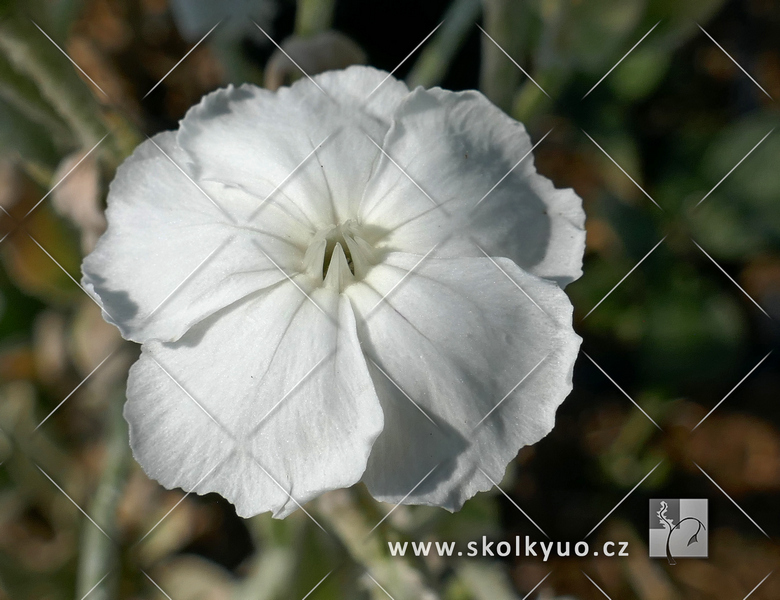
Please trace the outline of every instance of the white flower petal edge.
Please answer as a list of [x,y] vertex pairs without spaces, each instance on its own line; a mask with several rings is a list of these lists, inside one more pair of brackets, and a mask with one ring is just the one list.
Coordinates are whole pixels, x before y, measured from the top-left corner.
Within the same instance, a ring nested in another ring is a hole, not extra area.
[[486,491],[503,478],[504,470],[521,446],[535,443],[552,430],[556,409],[571,390],[573,366],[581,340],[571,329],[571,303],[557,284],[528,274],[505,258],[428,259],[408,274],[420,257],[397,252],[373,269],[365,280],[346,289],[357,315],[358,331],[366,354],[374,363],[371,370],[385,416],[385,427],[373,449],[364,480],[373,496],[384,501],[436,505],[455,510],[478,491]]
[[534,167],[531,141],[523,125],[507,116],[478,92],[469,91],[456,93],[438,89],[425,90],[418,87],[399,108],[385,142],[386,155],[366,191],[361,208],[361,218],[388,231],[380,245],[388,248],[424,254],[436,243],[442,243],[436,254],[454,257],[484,256],[480,248],[490,255],[509,258],[529,272],[555,281],[563,286],[580,277],[585,236],[584,215],[580,198],[570,189],[555,189],[550,180],[538,174]]
[[130,425],[130,440],[134,455],[150,476],[168,488],[180,487],[203,494],[214,490],[234,504],[239,515],[246,517],[271,510],[276,517],[283,517],[326,490],[348,487],[361,479],[373,444],[383,427],[383,415],[362,355],[357,337],[354,317],[348,300],[329,289],[313,289],[302,276],[294,283],[286,282],[250,296],[193,327],[176,343],[144,343],[142,357],[131,369],[125,415]]
[[[371,141],[381,144],[399,104],[409,95],[405,84],[392,79],[387,81],[369,99],[365,98],[384,78],[382,73],[373,69],[353,68],[345,71],[325,73],[315,78],[317,85],[306,79],[276,92],[246,85],[236,89],[227,88],[210,94],[188,112],[178,132],[178,142],[196,158],[198,177],[241,187],[258,198],[265,199],[283,181],[283,186],[272,199],[307,224],[320,225],[332,219],[337,222],[354,217],[355,210],[349,207],[358,202],[379,151]],[[339,158],[332,164],[323,163],[321,158],[335,152]],[[337,184],[346,179],[353,186],[349,193]],[[308,155],[311,159],[301,164]]]
[[[140,145],[119,169],[110,187],[107,214],[109,226],[92,253],[86,257],[82,265],[84,287],[102,304],[105,319],[117,325],[125,338],[139,342],[151,339],[174,340],[203,318],[247,294],[284,279],[284,275],[258,252],[253,240],[257,240],[288,259],[282,264],[289,269],[303,257],[306,241],[300,237],[281,238],[273,234],[272,227],[287,218],[276,213],[275,221],[248,232],[230,222],[214,204],[203,186],[187,179],[193,176],[191,158],[177,143],[175,133],[164,133]],[[244,210],[245,199],[223,193],[216,196],[224,210]],[[288,225],[285,229],[295,234],[296,229]]]

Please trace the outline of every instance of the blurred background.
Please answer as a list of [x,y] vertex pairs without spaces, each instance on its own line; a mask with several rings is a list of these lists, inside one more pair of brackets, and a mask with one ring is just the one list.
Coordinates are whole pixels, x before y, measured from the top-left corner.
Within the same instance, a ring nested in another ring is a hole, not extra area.
[[[780,6],[772,0],[374,0],[29,0],[0,4],[0,598],[222,600],[431,598],[452,599],[780,599],[780,518],[780,352],[780,228],[780,68]],[[264,515],[243,521],[222,498],[166,490],[147,478],[130,456],[121,410],[127,370],[139,351],[102,320],[98,309],[79,287],[79,264],[106,226],[101,209],[115,168],[145,136],[172,127],[204,93],[231,82],[279,87],[302,76],[292,59],[310,74],[361,62],[391,71],[411,85],[476,88],[526,126],[535,142],[536,167],[559,187],[572,186],[584,200],[588,232],[584,277],[568,287],[584,349],[575,368],[575,389],[559,411],[557,427],[544,441],[521,451],[498,490],[476,496],[457,514],[425,507],[394,507],[373,501],[361,486],[328,494],[307,506],[323,530],[299,511],[281,522]],[[546,539],[629,542],[629,558],[390,558],[386,541],[448,541]],[[648,559],[648,500],[683,497],[709,499],[709,559]]]

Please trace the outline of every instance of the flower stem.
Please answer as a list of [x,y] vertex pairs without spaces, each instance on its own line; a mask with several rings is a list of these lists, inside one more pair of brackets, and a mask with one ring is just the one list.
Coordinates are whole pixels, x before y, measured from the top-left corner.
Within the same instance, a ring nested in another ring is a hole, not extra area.
[[70,141],[70,131],[57,113],[43,97],[34,83],[22,74],[16,71],[6,57],[0,54],[0,97],[14,107],[32,121],[47,128],[53,137],[56,137],[59,142]]
[[103,580],[89,595],[90,600],[110,600],[117,597],[116,589],[119,566],[118,546],[116,540],[116,519],[117,507],[129,462],[130,453],[127,435],[127,427],[122,415],[124,393],[115,393],[110,397],[107,409],[108,417],[108,429],[106,453],[103,470],[94,497],[87,510],[92,519],[101,526],[105,534],[89,521],[84,520],[78,569],[76,597],[83,598],[99,581]]
[[460,48],[467,35],[472,29],[482,10],[481,0],[454,0],[444,16],[443,24],[423,51],[407,78],[408,86],[413,89],[418,86],[431,87],[440,83],[446,74],[452,60]]
[[230,596],[231,600],[272,600],[280,597],[295,575],[295,565],[298,560],[295,549],[295,539],[299,534],[303,525],[307,525],[305,518],[301,519],[301,515],[292,515],[283,521],[273,522],[268,513],[254,516],[246,522],[256,546],[263,549],[255,553],[246,565],[247,577],[235,585]]
[[523,29],[523,3],[515,0],[483,0],[484,28],[495,43],[484,35],[482,41],[482,60],[480,78],[480,88],[490,100],[505,111],[510,111],[515,93],[522,73],[504,53],[502,49],[516,61],[521,62],[521,56],[524,46],[525,37]]
[[[317,501],[317,512],[335,533],[346,548],[352,559],[362,566],[370,576],[382,585],[395,600],[436,600],[437,594],[426,584],[424,576],[407,557],[390,557],[386,543],[381,530],[373,530],[365,514],[357,504],[351,492],[347,490],[339,490],[328,493]],[[372,589],[376,586],[369,580]]]
[[325,31],[331,28],[333,20],[333,14],[335,6],[335,0],[298,0],[297,5],[295,31],[296,35],[302,37],[309,37],[321,32]]
[[28,77],[36,84],[41,94],[71,128],[83,146],[92,147],[109,131],[101,118],[101,108],[85,84],[80,79],[66,57],[34,26],[33,22],[13,9],[7,8],[0,16],[0,49],[14,68]]

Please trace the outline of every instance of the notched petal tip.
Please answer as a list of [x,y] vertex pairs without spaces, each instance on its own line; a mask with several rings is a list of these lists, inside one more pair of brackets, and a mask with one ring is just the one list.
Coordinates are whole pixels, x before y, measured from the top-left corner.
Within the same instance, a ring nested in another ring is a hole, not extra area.
[[582,200],[573,188],[556,188],[551,180],[539,175],[534,184],[540,195],[547,198],[547,210],[550,217],[550,230],[546,253],[543,258],[533,269],[534,274],[554,281],[563,288],[582,276],[583,258],[586,244],[585,213]]
[[208,93],[203,96],[198,103],[189,108],[179,123],[180,127],[186,124],[188,125],[194,122],[202,122],[206,124],[211,120],[229,114],[233,111],[233,105],[241,102],[256,101],[262,98],[271,98],[275,95],[268,90],[250,83],[245,83],[237,87],[231,84]]

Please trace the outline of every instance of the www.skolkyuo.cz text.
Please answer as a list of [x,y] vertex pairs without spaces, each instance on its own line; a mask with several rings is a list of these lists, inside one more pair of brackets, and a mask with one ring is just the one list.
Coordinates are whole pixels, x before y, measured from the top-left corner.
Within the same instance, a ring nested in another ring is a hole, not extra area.
[[590,556],[629,557],[628,542],[619,542],[607,541],[600,545],[592,548],[588,542],[584,541],[573,542],[533,541],[528,535],[523,538],[516,536],[513,542],[505,540],[499,541],[490,540],[484,535],[481,541],[469,541],[464,549],[459,549],[456,542],[429,541],[425,542],[387,542],[391,556],[424,556],[434,555],[442,557],[462,556],[471,557],[539,557],[545,562],[552,558],[581,557]]

